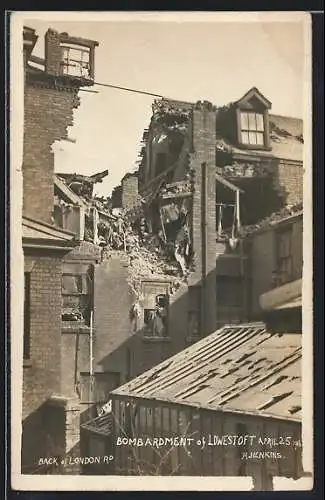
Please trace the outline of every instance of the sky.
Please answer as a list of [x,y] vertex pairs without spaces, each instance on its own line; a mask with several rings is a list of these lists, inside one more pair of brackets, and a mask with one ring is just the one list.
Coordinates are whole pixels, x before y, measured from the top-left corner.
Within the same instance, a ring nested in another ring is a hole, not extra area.
[[[100,43],[95,52],[95,81],[152,92],[171,98],[187,101],[208,100],[219,106],[238,99],[255,85],[272,103],[272,113],[302,118],[304,107],[305,52],[304,33],[304,23],[302,19],[276,21],[264,17],[262,22],[250,22],[241,20],[236,12],[233,18],[208,22],[196,21],[172,21],[165,20],[127,21],[106,20],[98,21],[80,21],[24,18],[24,24],[35,29],[39,38],[34,50],[35,55],[44,57],[44,35],[49,27],[71,35],[96,40]],[[118,185],[125,173],[135,168],[143,132],[150,120],[153,97],[96,86],[92,88],[99,93],[80,92],[81,104],[74,114],[74,125],[69,130],[69,137],[76,139],[75,143],[63,141],[54,145],[56,172],[77,173],[88,175],[108,169],[110,175],[95,188],[98,195],[109,195],[113,187]]]

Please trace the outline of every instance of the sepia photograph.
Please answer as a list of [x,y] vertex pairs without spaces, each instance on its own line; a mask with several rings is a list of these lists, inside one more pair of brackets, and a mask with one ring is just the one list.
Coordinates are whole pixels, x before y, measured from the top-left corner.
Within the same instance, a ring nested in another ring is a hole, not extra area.
[[308,490],[313,488],[312,280],[311,15],[302,12],[210,13],[34,12],[13,12],[11,19],[11,155],[11,386],[12,482],[15,489],[34,490],[86,489],[109,490]]

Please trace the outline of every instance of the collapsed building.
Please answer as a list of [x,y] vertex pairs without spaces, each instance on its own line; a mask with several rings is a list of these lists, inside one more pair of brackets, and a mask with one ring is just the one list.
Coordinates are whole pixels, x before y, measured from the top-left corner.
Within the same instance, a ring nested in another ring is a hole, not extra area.
[[150,127],[144,132],[138,172],[126,175],[121,184],[121,205],[128,209],[137,224],[144,225],[151,238],[156,240],[160,254],[177,264],[182,275],[186,276],[187,290],[197,314],[194,322],[200,325],[186,337],[195,337],[209,333],[217,326],[249,319],[251,314],[248,297],[250,293],[250,264],[248,235],[260,227],[302,208],[303,152],[302,120],[274,115],[269,112],[271,104],[256,88],[252,88],[239,100],[226,106],[216,107],[206,102],[196,104],[162,99],[154,102]]
[[[128,358],[134,369],[129,372],[134,376],[157,364],[153,376],[160,371],[160,362],[226,325],[233,325],[231,332],[247,331],[246,322],[264,319],[264,331],[281,336],[283,332],[296,334],[286,336],[283,342],[289,344],[294,337],[300,343],[301,321],[302,234],[303,139],[301,120],[269,114],[271,103],[254,87],[235,103],[218,109],[206,101],[195,104],[161,99],[155,102],[149,129],[144,131],[139,170],[124,177],[119,190],[119,205],[129,216],[133,230],[143,230],[155,244],[153,248],[160,262],[168,262],[180,278],[176,290],[171,287],[171,269],[163,269],[159,280],[153,273],[139,274],[134,306],[136,319]],[[85,450],[91,441],[112,443],[112,433],[117,432],[111,412],[83,424]],[[153,329],[150,319],[159,313],[163,305],[164,329]],[[113,391],[113,398],[133,398],[135,394],[128,389],[132,382],[123,389]],[[147,378],[136,378],[135,387]],[[158,391],[152,398],[161,399]],[[230,467],[229,473],[238,473]]]

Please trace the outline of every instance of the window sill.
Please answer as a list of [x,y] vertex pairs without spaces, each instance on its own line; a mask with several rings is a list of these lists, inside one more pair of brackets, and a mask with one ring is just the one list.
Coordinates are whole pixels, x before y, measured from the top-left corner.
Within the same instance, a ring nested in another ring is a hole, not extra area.
[[272,151],[272,147],[271,147],[267,145],[247,144],[239,142],[237,146],[241,149],[244,150],[253,150],[264,151],[268,152]]
[[24,359],[23,362],[23,368],[27,368],[32,366],[32,364],[33,364],[31,359]]
[[77,322],[70,322],[66,321],[68,322],[62,322],[61,325],[61,329],[62,333],[74,333],[89,334],[90,332],[90,327],[82,323],[75,321]]
[[142,339],[145,342],[170,342],[171,340],[171,338],[169,337],[163,337],[147,336],[143,336]]

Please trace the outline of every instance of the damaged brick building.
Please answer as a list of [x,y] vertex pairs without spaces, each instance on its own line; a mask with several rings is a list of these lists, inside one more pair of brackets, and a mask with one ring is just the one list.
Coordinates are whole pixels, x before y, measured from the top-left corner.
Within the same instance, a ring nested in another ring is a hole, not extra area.
[[75,233],[57,227],[54,223],[54,154],[52,150],[53,142],[67,138],[67,128],[73,124],[73,110],[79,106],[78,93],[81,87],[92,86],[94,78],[94,52],[98,42],[74,37],[49,29],[45,36],[45,59],[37,57],[32,54],[38,37],[33,28],[24,27],[23,36],[25,85],[24,90],[24,130],[22,174],[23,178],[23,236],[22,243],[25,263],[23,392],[22,429],[22,473],[41,473],[47,470],[47,466],[39,462],[40,457],[63,456],[70,453],[74,445],[75,419],[76,413],[73,402],[64,397],[61,373],[62,333],[61,328],[62,302],[62,263],[65,256],[76,247],[78,238]]
[[[123,178],[118,193],[119,202],[133,230],[140,235],[140,247],[148,248],[157,261],[146,269],[140,266],[133,277],[132,268],[128,273],[136,300],[133,306],[137,333],[124,347],[131,350],[128,356],[131,376],[135,376],[151,366],[225,324],[237,323],[260,317],[261,310],[258,305],[260,294],[272,287],[272,277],[265,277],[262,287],[256,287],[256,251],[249,234],[272,221],[302,209],[303,161],[302,120],[270,114],[271,103],[256,88],[252,88],[238,101],[222,107],[216,107],[207,102],[189,103],[162,99],[155,102],[149,129],[144,132],[139,170]],[[270,248],[259,250],[260,262],[274,251]],[[296,244],[302,245],[302,232],[297,232]],[[277,257],[271,261],[276,271]],[[134,251],[130,262],[138,259]]]
[[[105,414],[85,423],[82,427],[81,446],[84,454],[112,454],[115,461],[99,467],[86,466],[84,472],[89,474],[219,476],[252,476],[255,490],[268,490],[273,488],[273,478],[278,476],[298,479],[304,475],[302,464],[302,321],[302,211],[297,208],[290,214],[288,208],[261,221],[258,226],[245,228],[251,251],[253,296],[259,299],[252,307],[262,321],[226,325],[120,387],[112,391]],[[239,439],[237,444],[230,440]],[[247,436],[254,436],[250,442]]]
[[[268,260],[274,266],[260,284],[255,282],[256,270],[252,264],[263,261],[255,232],[268,217],[284,210],[291,214],[292,207],[302,200],[302,121],[269,114],[271,103],[254,88],[237,102],[219,109],[206,102],[194,104],[167,100],[155,101],[150,128],[144,133],[140,167],[137,172],[126,174],[111,200],[97,199],[92,188],[108,174],[106,170],[92,176],[76,174],[54,174],[53,143],[67,137],[67,127],[72,125],[73,111],[79,104],[78,89],[94,84],[94,53],[97,43],[49,30],[45,37],[45,60],[32,55],[32,50],[38,38],[33,29],[24,28],[25,84],[25,123],[23,177],[24,205],[25,305],[23,425],[22,463],[24,472],[29,472],[39,456],[79,454],[79,423],[103,411],[102,406],[109,400],[111,391],[227,323],[238,323],[260,316],[259,295],[271,289],[278,256]],[[35,446],[35,435],[40,438]]]
[[[284,332],[292,334],[283,339],[284,344],[294,338],[299,350],[301,326],[302,222],[303,151],[302,120],[269,114],[271,103],[254,87],[237,102],[219,109],[206,102],[194,104],[167,100],[155,101],[150,126],[144,133],[139,170],[124,177],[118,190],[118,200],[134,231],[140,234],[140,248],[132,250],[127,272],[136,300],[132,307],[134,333],[126,344],[119,344],[118,353],[125,353],[131,378],[141,373],[225,325],[234,325],[232,331],[246,331],[245,322],[263,319],[265,331],[276,338]],[[109,413],[83,425],[85,451],[93,439],[102,446],[111,446],[112,417]],[[135,265],[140,259],[139,253],[151,266]],[[118,400],[121,392],[113,391]],[[106,361],[113,360],[116,351]]]

